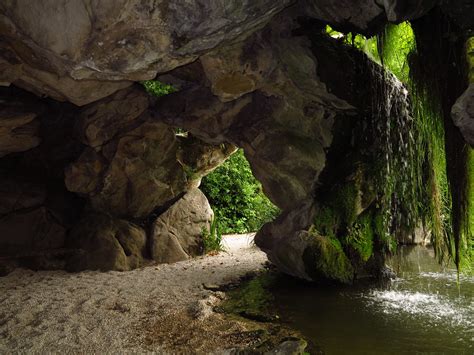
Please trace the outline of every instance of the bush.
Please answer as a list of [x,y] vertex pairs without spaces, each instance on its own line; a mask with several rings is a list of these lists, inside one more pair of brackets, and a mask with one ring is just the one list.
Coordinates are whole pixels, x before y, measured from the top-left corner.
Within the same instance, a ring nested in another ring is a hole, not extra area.
[[203,241],[205,254],[214,251],[223,251],[222,239],[222,235],[219,228],[218,223],[217,217],[214,217],[211,223],[209,232],[205,227],[202,228],[201,233]]
[[214,211],[215,215],[219,222],[219,226],[222,233],[244,233],[257,231],[265,223],[274,219],[280,212],[263,193],[261,184],[255,178],[252,174],[249,164],[241,148],[222,165],[202,180],[201,190],[205,193]]

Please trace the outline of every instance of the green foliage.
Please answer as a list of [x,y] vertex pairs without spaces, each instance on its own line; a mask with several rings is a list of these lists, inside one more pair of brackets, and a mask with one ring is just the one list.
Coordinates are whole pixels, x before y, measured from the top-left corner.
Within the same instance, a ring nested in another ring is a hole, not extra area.
[[338,188],[333,199],[330,202],[331,207],[332,205],[333,210],[337,210],[337,213],[339,217],[339,221],[346,226],[352,225],[355,221],[357,217],[357,207],[359,203],[359,189],[356,182],[352,181]]
[[339,218],[337,214],[334,209],[327,206],[323,206],[316,215],[314,223],[315,228],[323,235],[332,238],[336,238],[338,225],[339,225]]
[[215,216],[211,222],[211,223],[209,232],[204,226],[201,231],[201,235],[203,240],[205,254],[213,251],[219,251],[223,250],[222,241],[222,235],[219,229],[218,220]]
[[204,178],[200,187],[207,197],[219,222],[222,233],[243,233],[257,231],[263,224],[272,220],[279,214],[279,209],[264,195],[261,185],[252,174],[249,163],[245,158],[243,151],[240,149],[225,162],[213,172]]
[[474,36],[468,39],[466,43],[466,53],[469,71],[468,78],[469,76],[469,81],[470,83],[474,83]]
[[351,283],[354,275],[354,270],[350,261],[347,257],[338,239],[321,236],[316,232],[311,232],[310,230],[311,242],[304,252],[303,257],[306,272],[310,275],[312,279],[317,280],[335,281],[345,283]]
[[330,37],[341,40],[344,44],[350,45],[364,52],[373,60],[380,63],[380,59],[377,47],[377,41],[376,37],[368,38],[364,36],[359,34],[355,34],[351,32],[346,34],[336,31],[328,25],[326,27],[326,32]]
[[[375,235],[391,250],[395,248],[389,232],[402,226],[412,231],[420,221],[430,230],[436,253],[441,261],[453,258],[458,266],[465,271],[473,268],[474,199],[473,190],[474,173],[472,152],[468,152],[450,118],[450,108],[463,89],[465,75],[472,81],[474,77],[474,38],[464,39],[449,20],[433,11],[434,19],[416,21],[415,29],[407,22],[396,25],[390,23],[379,36],[368,39],[360,35],[344,34],[327,27],[325,31],[328,35],[365,52],[374,61],[383,65],[385,69],[394,74],[409,89],[412,106],[413,121],[402,122],[397,119],[402,113],[383,112],[380,118],[387,116],[390,126],[385,130],[393,132],[387,138],[389,150],[382,155],[398,155],[390,147],[402,137],[410,140],[408,155],[405,151],[403,166],[395,160],[389,161],[390,173],[380,177],[376,184],[384,199],[379,206],[381,210],[374,218]],[[330,236],[334,229],[331,225],[335,219],[325,210],[315,222],[316,227]],[[375,90],[381,94],[374,101],[376,111],[383,111],[383,102],[379,108],[376,103],[387,96],[386,86]],[[462,51],[467,61],[467,73],[463,74],[463,65],[459,43],[463,45]],[[400,173],[406,175],[408,179],[399,178]],[[338,204],[339,208],[345,209],[343,205]],[[364,227],[359,231],[369,231]],[[391,80],[388,74],[385,80]]]
[[462,253],[460,263],[461,261],[461,270],[467,273],[474,274],[474,149],[469,148],[468,169],[468,199],[469,203],[468,208],[468,217],[467,222],[468,226],[465,232],[467,234],[464,240],[465,244],[461,249]]
[[373,230],[375,239],[377,239],[384,248],[386,253],[394,254],[396,251],[398,246],[397,241],[387,230],[384,216],[381,210],[375,210],[373,217]]
[[406,84],[409,84],[409,70],[408,57],[415,48],[415,39],[413,31],[410,24],[408,22],[404,22],[398,25],[388,24],[382,34],[382,41],[378,41],[384,44],[378,47],[379,56],[382,60],[384,66],[389,69],[392,73],[396,75],[399,80]]
[[347,238],[345,241],[347,246],[348,246],[357,252],[361,259],[361,260],[365,262],[369,260],[373,253],[374,232],[373,219],[371,213],[366,213],[358,218],[356,223],[351,226],[348,231]]
[[140,82],[145,88],[148,93],[152,95],[157,97],[161,97],[167,95],[171,93],[176,92],[176,90],[172,85],[166,84],[163,83],[157,80],[146,80],[148,81],[144,81]]
[[423,137],[427,142],[435,142],[430,146],[433,154],[434,185],[440,193],[433,195],[440,204],[437,210],[441,234],[434,236],[435,249],[440,259],[452,258],[460,271],[466,263],[472,264],[472,250],[469,246],[473,233],[469,220],[471,198],[469,194],[469,185],[472,178],[470,166],[469,149],[451,118],[451,107],[467,87],[469,56],[469,41],[467,54],[465,33],[448,17],[438,9],[434,9],[429,15],[412,23],[416,41],[416,48],[410,56],[410,86],[414,100],[420,102],[428,113],[435,128],[435,135]]

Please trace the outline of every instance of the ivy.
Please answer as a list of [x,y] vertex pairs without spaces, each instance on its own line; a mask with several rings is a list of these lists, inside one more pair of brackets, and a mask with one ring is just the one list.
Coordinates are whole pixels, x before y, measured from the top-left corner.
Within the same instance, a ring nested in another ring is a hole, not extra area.
[[149,94],[157,97],[161,97],[172,93],[177,91],[172,85],[166,84],[163,83],[157,80],[149,80],[140,82],[145,88],[145,89]]

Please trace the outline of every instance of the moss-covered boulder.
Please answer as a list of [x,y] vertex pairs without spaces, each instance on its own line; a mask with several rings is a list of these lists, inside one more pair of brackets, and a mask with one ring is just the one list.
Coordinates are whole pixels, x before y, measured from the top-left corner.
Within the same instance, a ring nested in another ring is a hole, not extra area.
[[304,249],[303,258],[307,274],[314,280],[321,281],[335,281],[343,283],[352,283],[354,276],[354,269],[350,261],[344,252],[340,243],[337,239],[323,237],[313,233],[308,233],[308,246]]

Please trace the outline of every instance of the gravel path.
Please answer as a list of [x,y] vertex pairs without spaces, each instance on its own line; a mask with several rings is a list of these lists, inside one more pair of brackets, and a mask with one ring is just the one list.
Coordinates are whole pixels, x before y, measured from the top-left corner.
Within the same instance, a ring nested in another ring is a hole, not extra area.
[[[247,273],[262,269],[267,257],[252,244],[253,235],[224,236],[226,251],[213,256],[206,256],[177,263],[151,266],[128,272],[84,272],[72,274],[61,271],[41,271],[17,270],[0,280],[0,353],[88,353],[163,352],[162,344],[152,340],[146,327],[152,324],[160,329],[160,320],[173,320],[173,314],[180,314],[195,307],[211,296],[212,292],[204,289],[203,283],[221,285],[233,281]],[[167,329],[167,324],[163,323],[163,329]]]

